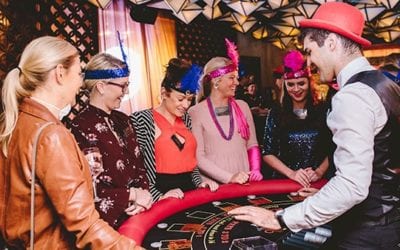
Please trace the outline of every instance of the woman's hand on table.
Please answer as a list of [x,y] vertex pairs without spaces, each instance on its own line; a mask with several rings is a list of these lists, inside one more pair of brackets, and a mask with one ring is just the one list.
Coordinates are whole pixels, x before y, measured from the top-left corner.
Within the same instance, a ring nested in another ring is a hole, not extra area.
[[318,170],[319,169],[314,170],[314,169],[311,168],[313,167],[309,167],[305,169],[310,181],[310,182],[314,182],[319,180],[323,177],[322,176]]
[[136,194],[136,201],[135,199],[136,204],[145,208],[146,210],[151,208],[153,201],[152,197],[149,191],[141,188],[135,188]]
[[276,231],[281,229],[281,227],[278,220],[277,220],[274,212],[270,210],[264,208],[252,206],[242,206],[229,211],[227,215],[232,215],[235,219],[249,222],[266,229]]
[[199,186],[199,187],[204,188],[208,187],[209,188],[211,192],[215,192],[219,187],[218,183],[214,182],[216,181],[210,180],[206,180],[202,182]]
[[304,187],[309,187],[310,185],[310,181],[309,176],[306,170],[304,169],[299,169],[291,172],[288,177],[289,178],[299,183]]
[[230,180],[229,183],[234,183],[243,184],[247,182],[249,178],[249,173],[247,173],[242,171],[240,172],[239,172],[233,175]]
[[133,202],[130,202],[128,206],[129,207],[125,209],[125,213],[132,216],[133,215],[139,214],[140,213],[146,210],[145,209],[145,208]]
[[168,198],[173,198],[182,199],[184,198],[184,194],[182,190],[179,188],[174,189],[170,190],[167,192],[162,196],[161,196],[159,200],[165,199]]

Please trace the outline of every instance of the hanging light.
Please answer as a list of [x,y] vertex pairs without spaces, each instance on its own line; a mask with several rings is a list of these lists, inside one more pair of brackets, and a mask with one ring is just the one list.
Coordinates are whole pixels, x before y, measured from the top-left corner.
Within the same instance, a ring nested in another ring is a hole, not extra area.
[[174,14],[178,13],[188,4],[188,0],[164,0],[164,1],[170,8],[174,13]]
[[390,43],[394,42],[394,41],[400,37],[400,26],[395,26],[397,27],[392,27],[388,29],[383,29],[379,31],[379,30],[377,31],[376,36],[383,39],[385,42]]
[[203,14],[208,20],[212,20],[217,18],[223,15],[220,9],[217,5],[213,7],[208,5],[205,5],[203,8]]
[[268,36],[268,32],[267,25],[264,25],[262,26],[256,30],[252,32],[252,36],[257,39],[262,39],[267,37]]
[[283,16],[282,17],[281,19],[292,26],[298,28],[299,26],[299,21],[303,20],[305,17],[301,15],[291,14],[287,14]]
[[232,18],[235,22],[235,23],[232,27],[239,31],[243,33],[245,33],[253,26],[257,23],[257,21],[255,17],[249,17],[242,15],[241,15],[238,13],[233,12],[231,16],[232,16]]
[[399,2],[399,0],[379,0],[377,1],[384,5],[387,9],[394,9],[394,8]]
[[308,19],[310,19],[313,15],[316,10],[319,6],[319,4],[311,0],[303,0],[305,1],[300,1],[300,3],[296,8]]
[[278,9],[283,7],[289,4],[289,0],[267,0],[268,3],[272,9]]
[[291,26],[287,24],[281,23],[283,24],[273,24],[272,26],[283,33],[288,36],[297,36],[300,32],[300,30],[295,27]]
[[367,22],[371,22],[374,19],[385,10],[385,7],[377,5],[362,4],[358,4],[356,7],[360,9],[364,15]]
[[186,6],[178,13],[174,13],[174,15],[187,24],[188,24],[201,13],[202,13],[203,10],[201,6],[200,6],[195,3],[191,3]]
[[203,0],[203,2],[204,2],[209,6],[213,7],[217,6],[220,2],[222,0]]
[[150,2],[152,0],[128,0],[131,2],[137,5],[139,5]]
[[104,9],[108,7],[108,5],[113,1],[111,0],[88,0],[89,2],[98,7],[102,9]]
[[256,2],[246,1],[241,0],[237,1],[232,1],[232,2],[227,4],[227,6],[244,16],[248,16],[265,3],[264,1],[260,1]]
[[390,12],[385,13],[383,16],[378,19],[377,24],[380,27],[386,27],[395,26],[395,24],[396,24],[400,25],[400,12],[397,13],[389,11]]

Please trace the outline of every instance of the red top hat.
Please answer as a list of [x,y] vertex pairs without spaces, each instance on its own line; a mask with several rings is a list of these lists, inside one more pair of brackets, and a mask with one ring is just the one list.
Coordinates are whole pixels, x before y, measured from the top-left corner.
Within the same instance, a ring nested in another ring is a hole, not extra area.
[[328,30],[343,36],[359,44],[363,47],[371,45],[371,42],[361,37],[362,32],[364,27],[364,18],[361,12],[355,7],[351,5],[345,3],[339,2],[329,2],[321,5],[317,10],[314,15],[311,19],[307,19],[300,21],[300,27],[305,28],[314,28]]

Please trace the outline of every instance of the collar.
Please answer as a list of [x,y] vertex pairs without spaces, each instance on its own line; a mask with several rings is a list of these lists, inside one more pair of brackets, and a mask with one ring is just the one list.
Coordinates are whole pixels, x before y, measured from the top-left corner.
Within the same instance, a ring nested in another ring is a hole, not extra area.
[[365,57],[358,57],[346,65],[339,73],[337,77],[337,81],[339,85],[340,89],[343,88],[344,84],[354,75],[360,72],[365,71],[372,70],[374,69]]
[[60,120],[55,117],[45,106],[34,100],[30,98],[27,97],[23,99],[23,100],[19,106],[20,111],[31,115],[42,119],[46,121],[53,122],[57,124],[61,124]]

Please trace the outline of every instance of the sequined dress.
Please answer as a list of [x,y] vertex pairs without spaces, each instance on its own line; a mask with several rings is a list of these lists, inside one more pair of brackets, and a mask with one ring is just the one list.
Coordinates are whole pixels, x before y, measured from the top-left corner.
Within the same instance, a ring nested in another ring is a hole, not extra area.
[[[325,111],[321,106],[308,111],[307,119],[298,119],[293,113],[285,116],[280,108],[272,108],[267,118],[264,134],[262,155],[273,155],[280,159],[285,165],[294,170],[310,167],[316,169],[328,154],[332,148],[332,144],[330,138],[330,132],[326,124]],[[274,171],[272,177],[284,177],[279,173]]]

